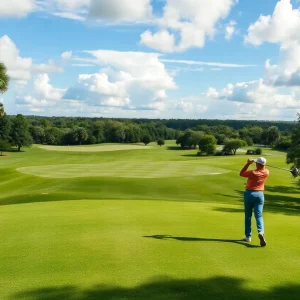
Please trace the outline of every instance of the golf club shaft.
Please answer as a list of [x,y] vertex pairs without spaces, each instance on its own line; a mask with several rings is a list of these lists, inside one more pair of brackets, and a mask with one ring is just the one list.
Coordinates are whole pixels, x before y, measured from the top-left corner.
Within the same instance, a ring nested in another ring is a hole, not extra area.
[[289,169],[278,167],[267,164],[268,167],[270,167],[283,170],[291,172],[290,171],[292,170]]

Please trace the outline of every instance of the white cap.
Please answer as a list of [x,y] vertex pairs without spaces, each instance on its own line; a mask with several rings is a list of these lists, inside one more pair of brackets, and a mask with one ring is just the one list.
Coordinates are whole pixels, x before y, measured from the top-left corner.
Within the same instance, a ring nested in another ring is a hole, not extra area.
[[259,158],[254,160],[254,162],[262,165],[265,166],[267,162],[265,158],[263,157],[259,157]]

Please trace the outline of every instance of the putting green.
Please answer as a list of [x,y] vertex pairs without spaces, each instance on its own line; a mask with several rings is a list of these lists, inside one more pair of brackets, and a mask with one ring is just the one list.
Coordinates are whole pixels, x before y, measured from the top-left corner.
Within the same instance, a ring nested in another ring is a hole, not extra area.
[[54,151],[75,152],[106,152],[111,151],[132,150],[141,150],[150,149],[153,147],[149,146],[140,145],[122,144],[114,144],[110,145],[106,145],[88,146],[54,146],[42,145],[38,145],[38,148],[44,149],[45,150]]
[[227,173],[230,171],[221,168],[200,164],[195,161],[171,161],[149,162],[142,163],[134,162],[116,161],[118,162],[114,162],[95,164],[69,164],[47,165],[17,168],[17,171],[27,174],[47,178],[64,178],[87,177],[118,177],[141,178],[153,178],[176,177],[201,176],[202,175],[217,175]]

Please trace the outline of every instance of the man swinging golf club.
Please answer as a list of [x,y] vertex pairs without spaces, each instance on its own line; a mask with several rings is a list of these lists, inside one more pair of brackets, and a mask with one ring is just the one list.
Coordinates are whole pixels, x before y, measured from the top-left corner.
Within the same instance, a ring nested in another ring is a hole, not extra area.
[[[266,180],[269,175],[269,170],[265,168],[266,163],[266,159],[262,157],[257,158],[259,159],[248,159],[247,163],[240,172],[240,176],[248,178],[246,185],[246,190],[244,194],[244,200],[245,222],[245,236],[243,240],[247,242],[251,242],[252,230],[251,226],[252,212],[254,209],[254,213],[261,247],[266,246],[266,241],[264,235],[264,223],[262,213],[263,213],[264,199],[264,184]],[[256,170],[248,170],[248,168],[254,161],[256,164]]]

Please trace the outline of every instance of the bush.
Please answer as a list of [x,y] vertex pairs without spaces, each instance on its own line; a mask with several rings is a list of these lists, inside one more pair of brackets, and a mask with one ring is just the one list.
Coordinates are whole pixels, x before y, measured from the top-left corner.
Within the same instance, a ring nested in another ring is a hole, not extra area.
[[252,149],[248,149],[246,153],[248,155],[256,154],[256,151]]
[[262,154],[262,149],[261,148],[257,148],[256,150],[255,148],[255,154],[260,155]]
[[221,151],[216,151],[215,154],[215,156],[222,156],[223,154],[223,152]]

